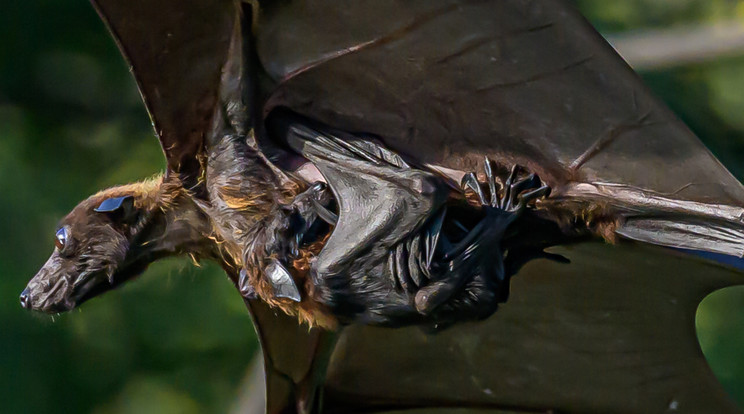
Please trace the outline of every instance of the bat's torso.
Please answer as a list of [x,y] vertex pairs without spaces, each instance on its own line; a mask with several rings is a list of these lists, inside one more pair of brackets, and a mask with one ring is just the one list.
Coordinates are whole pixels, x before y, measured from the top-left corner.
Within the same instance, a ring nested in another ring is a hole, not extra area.
[[[209,146],[205,180],[209,200],[199,203],[212,221],[225,250],[242,273],[239,289],[248,298],[254,293],[263,300],[312,325],[333,326],[335,321],[394,326],[425,323],[441,326],[460,320],[479,319],[490,315],[507,296],[509,278],[513,272],[500,245],[507,229],[525,206],[517,207],[518,195],[540,183],[538,179],[521,180],[508,205],[500,201],[493,182],[490,203],[481,196],[474,206],[465,201],[465,191],[454,189],[448,179],[431,171],[410,166],[399,156],[371,141],[355,139],[345,143],[324,127],[308,128],[301,118],[290,116],[285,120],[293,125],[285,132],[289,140],[308,139],[303,153],[321,172],[328,183],[339,213],[328,212],[330,227],[316,234],[313,230],[322,213],[317,210],[319,199],[331,196],[324,186],[309,186],[301,180],[285,176],[263,157],[243,135],[226,132]],[[475,175],[471,174],[469,185],[480,188]]]
[[[207,213],[222,244],[222,249],[243,273],[241,282],[250,284],[239,288],[253,290],[260,299],[313,326],[334,327],[336,322],[313,297],[314,287],[308,275],[311,260],[322,248],[324,240],[320,239],[299,246],[294,238],[299,219],[303,220],[294,203],[306,189],[306,185],[299,180],[282,176],[267,163],[256,150],[249,146],[244,137],[226,135],[209,149],[206,176],[208,199],[198,204]],[[299,295],[299,301],[277,295],[276,286],[266,275],[265,269],[273,262],[281,263],[288,271]]]

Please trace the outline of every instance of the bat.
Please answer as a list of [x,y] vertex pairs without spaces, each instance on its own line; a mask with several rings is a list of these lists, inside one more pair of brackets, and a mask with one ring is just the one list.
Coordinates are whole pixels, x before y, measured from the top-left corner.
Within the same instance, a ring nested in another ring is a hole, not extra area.
[[[95,1],[134,71],[168,160],[168,171],[151,192],[107,191],[81,204],[60,229],[58,248],[21,298],[29,307],[40,308],[38,291],[52,280],[48,304],[68,308],[141,272],[146,264],[166,254],[190,253],[220,260],[247,300],[257,323],[266,360],[268,411],[330,412],[446,409],[591,412],[736,411],[708,369],[695,338],[693,312],[706,293],[742,282],[741,274],[690,255],[648,244],[742,256],[742,187],[679,120],[652,97],[628,67],[571,7],[562,1],[356,1],[341,7],[331,1],[249,2],[117,2]],[[83,222],[88,235],[103,221],[125,239],[99,253],[107,259],[86,271],[93,279],[59,271],[68,239]],[[290,170],[308,159],[324,177],[327,185],[314,185]],[[169,216],[192,216],[185,239],[168,233]],[[173,241],[169,249],[141,252],[143,234]],[[432,322],[450,327],[437,333],[406,326]],[[76,282],[83,293],[56,295]],[[319,327],[309,331],[296,323],[296,317]],[[497,172],[520,165],[502,180]],[[339,324],[350,325],[338,332],[323,330]],[[268,306],[279,307],[291,316],[273,313]]]

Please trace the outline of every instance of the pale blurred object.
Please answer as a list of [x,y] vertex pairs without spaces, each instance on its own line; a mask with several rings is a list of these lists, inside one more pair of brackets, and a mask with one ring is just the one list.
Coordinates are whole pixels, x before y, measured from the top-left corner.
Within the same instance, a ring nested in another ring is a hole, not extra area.
[[692,26],[685,26],[666,29],[659,29],[632,31],[624,33],[607,35],[606,39],[633,68],[641,71],[662,69],[691,64],[704,62],[725,57],[738,56],[744,54],[744,23],[738,20],[725,21],[710,25]]

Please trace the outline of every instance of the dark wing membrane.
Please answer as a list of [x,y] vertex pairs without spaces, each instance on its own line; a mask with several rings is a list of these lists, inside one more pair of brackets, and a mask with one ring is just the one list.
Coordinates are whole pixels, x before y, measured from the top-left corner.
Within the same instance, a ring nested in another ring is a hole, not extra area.
[[[478,170],[485,154],[508,165],[516,163],[528,166],[553,187],[553,199],[613,205],[623,214],[674,213],[724,221],[713,241],[700,236],[696,218],[671,227],[669,222],[633,222],[622,234],[632,238],[678,247],[697,248],[741,255],[744,251],[742,220],[744,213],[744,188],[703,145],[696,136],[643,86],[639,78],[573,7],[563,0],[357,0],[340,7],[335,0],[292,0],[275,7],[266,2],[256,34],[260,60],[275,84],[265,86],[270,97],[267,110],[282,105],[343,130],[378,134],[388,147],[421,162],[466,171]],[[659,229],[674,233],[670,238],[654,238]]]
[[595,242],[553,249],[571,260],[570,266],[546,260],[531,261],[512,282],[510,300],[485,322],[458,325],[433,335],[417,328],[391,329],[352,326],[343,331],[330,361],[324,399],[329,412],[373,412],[387,408],[428,408],[463,407],[537,412],[604,413],[697,412],[738,412],[711,373],[695,338],[695,311],[699,302],[711,291],[733,284],[744,284],[744,276],[714,264],[658,247],[627,243],[616,247]]
[[226,59],[235,20],[234,2],[227,0],[126,0],[91,0],[101,17],[107,24],[132,70],[164,150],[170,170],[189,175],[197,174],[199,166],[195,156],[202,147],[203,136],[209,128],[218,98],[221,70]]

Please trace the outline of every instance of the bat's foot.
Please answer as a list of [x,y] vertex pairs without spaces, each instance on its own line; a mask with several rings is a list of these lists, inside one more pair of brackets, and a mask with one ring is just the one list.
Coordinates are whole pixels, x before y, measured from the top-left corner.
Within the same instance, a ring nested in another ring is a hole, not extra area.
[[[432,221],[427,230],[423,251],[427,252],[422,263],[427,272],[435,275],[430,283],[423,286],[415,292],[414,303],[417,311],[433,319],[438,326],[455,320],[484,318],[496,311],[497,306],[508,298],[510,279],[523,264],[532,259],[547,256],[541,249],[518,248],[507,259],[505,235],[520,231],[516,222],[536,201],[547,196],[551,190],[534,173],[520,178],[521,168],[516,165],[502,182],[494,175],[490,159],[486,158],[485,163],[486,182],[481,184],[475,173],[465,174],[461,186],[470,198],[474,197],[483,210],[478,214],[469,209],[464,212],[443,212],[442,217]],[[480,219],[474,221],[470,215],[479,215]]]
[[502,183],[494,173],[492,162],[489,158],[485,156],[484,167],[488,192],[488,198],[474,171],[466,174],[461,181],[461,187],[465,192],[472,191],[482,205],[510,212],[521,212],[529,205],[542,198],[547,197],[550,193],[550,187],[543,184],[538,176],[533,173],[521,178],[518,176],[522,169],[519,165],[514,165],[506,179]]

